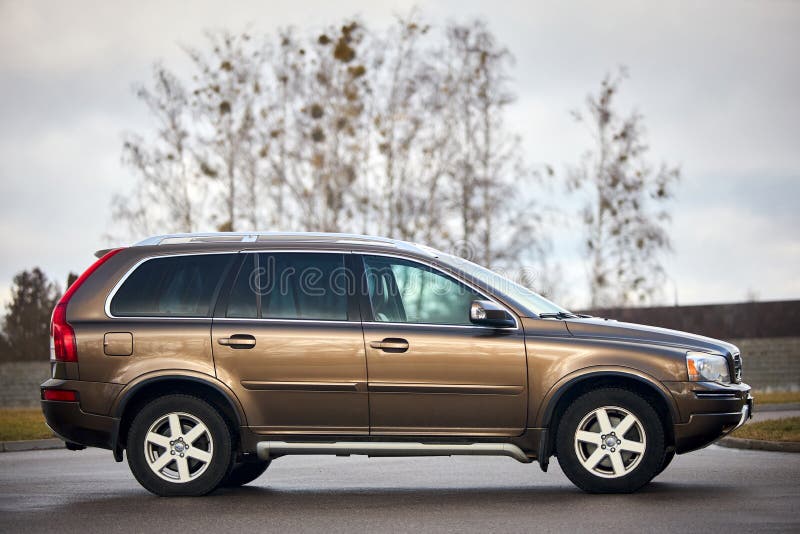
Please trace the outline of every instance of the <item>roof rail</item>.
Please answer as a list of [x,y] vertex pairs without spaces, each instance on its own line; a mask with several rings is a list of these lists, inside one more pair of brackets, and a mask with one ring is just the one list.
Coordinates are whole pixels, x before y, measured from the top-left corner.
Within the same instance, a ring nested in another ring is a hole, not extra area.
[[213,232],[207,233],[181,233],[152,236],[134,244],[133,246],[149,246],[187,243],[210,242],[253,242],[257,240],[259,234],[253,233]]
[[338,233],[291,232],[207,232],[203,233],[180,233],[152,236],[132,245],[136,246],[151,246],[198,243],[218,243],[222,242],[237,243],[249,243],[277,241],[327,242],[341,244],[368,244],[408,250],[433,257],[437,256],[437,251],[426,246],[383,237],[356,234]]

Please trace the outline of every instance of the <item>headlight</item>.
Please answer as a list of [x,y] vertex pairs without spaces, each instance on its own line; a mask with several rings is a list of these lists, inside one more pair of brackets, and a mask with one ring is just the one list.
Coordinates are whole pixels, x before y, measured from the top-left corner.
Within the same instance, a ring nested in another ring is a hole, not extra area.
[[730,383],[730,378],[728,362],[724,356],[707,354],[702,352],[688,352],[686,358],[688,375],[690,381],[708,381],[724,383]]

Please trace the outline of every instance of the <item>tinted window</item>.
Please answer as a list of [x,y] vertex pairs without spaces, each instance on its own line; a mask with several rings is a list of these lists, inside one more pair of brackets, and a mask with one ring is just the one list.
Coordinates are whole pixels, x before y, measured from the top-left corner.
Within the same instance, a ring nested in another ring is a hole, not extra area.
[[247,254],[232,287],[228,301],[226,317],[233,318],[258,318],[258,295],[254,288],[254,284],[256,280],[253,276],[257,277],[256,270],[256,264],[257,254]]
[[387,322],[457,325],[470,325],[469,312],[472,301],[484,297],[452,278],[421,264],[400,259],[371,256],[364,257],[369,295],[376,321]]
[[250,278],[258,281],[255,289],[260,295],[261,317],[276,319],[347,320],[347,293],[348,287],[343,254],[289,253],[261,253],[258,259],[258,270],[259,276]]
[[232,259],[232,255],[218,254],[214,255],[194,255],[158,258],[145,261],[126,279],[113,298],[110,306],[112,315],[119,316],[154,316],[205,317],[210,315],[211,301],[227,264]]

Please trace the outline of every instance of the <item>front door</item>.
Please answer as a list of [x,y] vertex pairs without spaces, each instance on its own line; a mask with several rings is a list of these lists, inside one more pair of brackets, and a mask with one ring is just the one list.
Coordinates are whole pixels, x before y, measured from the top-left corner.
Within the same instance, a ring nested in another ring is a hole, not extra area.
[[527,370],[524,337],[521,329],[497,329],[472,325],[468,319],[471,301],[487,298],[449,275],[433,267],[414,261],[392,257],[363,255],[366,295],[361,299],[369,380],[371,435],[445,435],[512,436],[521,434],[524,430],[527,413]]
[[356,285],[345,280],[345,255],[340,253],[311,253],[277,252],[273,253],[246,253],[237,275],[229,281],[227,298],[224,294],[216,311],[212,329],[212,343],[217,374],[238,396],[244,407],[248,424],[259,434],[368,434],[369,424],[365,352],[358,307],[351,289]]

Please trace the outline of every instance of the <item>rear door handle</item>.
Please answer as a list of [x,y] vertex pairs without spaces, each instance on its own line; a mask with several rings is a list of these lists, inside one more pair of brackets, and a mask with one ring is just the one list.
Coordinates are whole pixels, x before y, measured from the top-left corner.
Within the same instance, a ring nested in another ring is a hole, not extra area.
[[401,353],[406,352],[409,348],[409,344],[407,340],[400,338],[386,338],[380,341],[371,341],[369,344],[371,348],[382,350],[382,351],[392,353]]
[[219,338],[218,343],[224,346],[228,346],[234,349],[249,349],[256,346],[256,340],[254,336],[246,334],[234,334],[227,338]]

